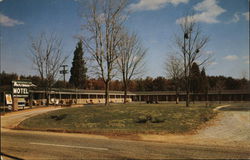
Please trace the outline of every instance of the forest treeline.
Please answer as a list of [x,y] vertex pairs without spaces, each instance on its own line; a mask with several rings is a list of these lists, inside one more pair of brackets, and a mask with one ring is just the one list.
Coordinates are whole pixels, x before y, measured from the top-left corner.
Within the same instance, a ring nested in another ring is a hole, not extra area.
[[[128,88],[129,91],[175,91],[174,81],[164,77],[160,76],[155,78],[149,77],[130,80],[130,84]],[[236,79],[231,77],[219,76],[207,76],[208,90],[240,90],[249,89],[249,85],[250,81],[244,78],[240,79]],[[25,76],[23,75],[19,76],[15,73],[8,73],[2,72],[0,75],[0,85],[2,89],[6,88],[10,88],[12,80],[18,80],[16,79],[25,80],[29,80],[39,88],[43,87],[42,79],[38,76]],[[82,89],[95,90],[105,90],[105,85],[101,79],[102,78],[88,78],[86,85]],[[69,82],[61,80],[56,80],[51,88],[75,88]],[[121,80],[111,80],[110,90],[119,91],[123,91],[123,84]],[[194,80],[196,81],[192,81],[197,88],[196,90],[199,91],[199,86],[204,86],[199,84],[199,80]],[[179,86],[181,91],[186,90],[184,84]]]

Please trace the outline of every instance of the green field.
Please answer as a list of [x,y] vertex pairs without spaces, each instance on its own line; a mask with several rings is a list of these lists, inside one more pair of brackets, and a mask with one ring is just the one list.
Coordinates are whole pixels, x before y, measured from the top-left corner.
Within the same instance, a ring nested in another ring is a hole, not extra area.
[[101,105],[93,105],[76,108],[69,108],[50,112],[27,119],[20,124],[17,128],[25,129],[55,131],[72,132],[102,134],[122,134],[145,133],[154,133],[158,134],[171,133],[184,133],[193,131],[199,127],[200,125],[214,117],[217,114],[211,109],[214,107],[205,107],[204,104],[196,104],[188,108],[184,106],[184,104],[130,104],[115,104],[108,107]]

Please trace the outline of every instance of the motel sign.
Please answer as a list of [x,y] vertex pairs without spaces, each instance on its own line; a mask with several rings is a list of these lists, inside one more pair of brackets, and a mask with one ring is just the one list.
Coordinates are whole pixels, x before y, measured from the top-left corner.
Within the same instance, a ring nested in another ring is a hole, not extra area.
[[16,81],[12,81],[13,97],[21,98],[25,98],[29,96],[29,88],[35,85],[31,84],[33,83],[29,81],[22,81],[18,80]]

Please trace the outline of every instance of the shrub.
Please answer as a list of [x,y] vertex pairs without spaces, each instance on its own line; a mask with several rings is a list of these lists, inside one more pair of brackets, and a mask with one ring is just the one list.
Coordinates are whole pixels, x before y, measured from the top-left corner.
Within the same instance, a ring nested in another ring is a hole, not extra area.
[[206,122],[210,120],[214,115],[215,114],[211,114],[204,112],[200,114],[200,121],[202,122]]
[[140,116],[137,118],[135,122],[138,123],[146,123],[148,121],[147,116],[143,115],[141,116]]
[[151,122],[154,123],[161,123],[165,121],[165,119],[161,117],[152,117]]
[[51,115],[50,118],[55,120],[58,121],[63,119],[66,118],[67,114],[63,114],[61,115],[57,116],[59,115]]
[[144,123],[148,122],[155,123],[161,123],[165,121],[166,120],[162,118],[157,115],[153,115],[153,116],[149,114],[145,115],[143,115],[139,116],[136,120],[136,123]]

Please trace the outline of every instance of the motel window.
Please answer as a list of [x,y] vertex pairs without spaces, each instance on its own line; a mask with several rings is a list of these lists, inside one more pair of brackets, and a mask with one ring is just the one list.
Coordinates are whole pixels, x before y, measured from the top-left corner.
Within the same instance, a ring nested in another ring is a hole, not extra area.
[[104,98],[104,95],[98,95],[98,98]]
[[83,95],[82,93],[81,98],[86,99],[88,98],[88,95],[84,94]]
[[70,95],[68,94],[63,94],[61,95],[62,99],[69,99],[70,97]]

